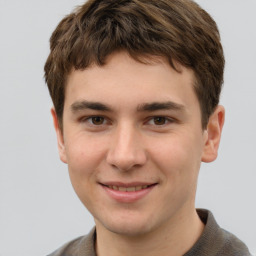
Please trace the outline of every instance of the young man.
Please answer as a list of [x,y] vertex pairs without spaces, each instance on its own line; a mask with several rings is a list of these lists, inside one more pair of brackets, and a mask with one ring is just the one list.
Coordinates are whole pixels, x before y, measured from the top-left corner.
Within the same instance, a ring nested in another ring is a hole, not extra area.
[[195,198],[197,182],[201,161],[210,162],[216,160],[224,119],[224,108],[218,105],[223,78],[224,59],[217,26],[210,16],[195,3],[189,0],[90,0],[61,21],[51,37],[51,51],[45,66],[45,77],[54,105],[52,114],[57,135],[59,152],[61,160],[68,165],[71,182],[80,200],[93,215],[96,226],[88,235],[72,241],[55,251],[51,256],[71,256],[94,255],[103,256],[150,255],[177,256],[250,255],[248,249],[238,238],[219,227],[210,211],[195,209]]

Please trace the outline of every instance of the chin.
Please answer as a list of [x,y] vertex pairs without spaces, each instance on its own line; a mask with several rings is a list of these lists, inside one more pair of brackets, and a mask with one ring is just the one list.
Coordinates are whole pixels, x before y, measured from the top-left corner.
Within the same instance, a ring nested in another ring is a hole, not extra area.
[[148,233],[154,229],[153,226],[152,217],[151,220],[145,219],[140,218],[143,216],[136,216],[139,218],[132,218],[127,217],[120,219],[120,217],[118,218],[112,218],[111,220],[105,221],[99,221],[95,222],[102,226],[107,230],[116,234],[125,236],[130,237],[136,237],[147,234]]
[[150,232],[150,229],[144,227],[140,227],[137,225],[128,225],[120,224],[122,225],[117,225],[106,227],[109,231],[119,235],[130,237],[137,237],[145,234]]

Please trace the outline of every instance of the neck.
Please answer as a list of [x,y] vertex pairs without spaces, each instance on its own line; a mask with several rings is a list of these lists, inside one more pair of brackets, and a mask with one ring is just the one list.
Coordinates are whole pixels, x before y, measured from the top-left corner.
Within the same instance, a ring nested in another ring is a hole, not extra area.
[[126,236],[114,233],[104,228],[101,224],[96,222],[97,239],[96,244],[96,248],[97,256],[125,256],[130,255],[137,256],[141,255],[154,256],[158,255],[171,256],[183,255],[196,243],[203,231],[204,226],[197,214],[195,209],[190,215],[183,215],[181,214],[173,219],[147,234],[134,237],[132,236]]

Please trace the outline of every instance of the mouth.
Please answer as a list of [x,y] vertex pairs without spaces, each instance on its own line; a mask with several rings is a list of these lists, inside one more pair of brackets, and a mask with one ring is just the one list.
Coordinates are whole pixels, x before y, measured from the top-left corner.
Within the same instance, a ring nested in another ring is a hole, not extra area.
[[132,183],[128,184],[120,183],[113,182],[115,183],[110,183],[104,184],[100,183],[101,187],[103,188],[105,192],[111,199],[121,203],[132,203],[138,201],[143,198],[147,197],[158,184],[158,183],[149,184],[143,183]]
[[147,185],[131,186],[127,187],[123,186],[107,185],[102,185],[105,186],[116,191],[129,192],[142,191],[140,190],[146,189],[152,186],[157,185],[155,184],[150,184],[152,185]]

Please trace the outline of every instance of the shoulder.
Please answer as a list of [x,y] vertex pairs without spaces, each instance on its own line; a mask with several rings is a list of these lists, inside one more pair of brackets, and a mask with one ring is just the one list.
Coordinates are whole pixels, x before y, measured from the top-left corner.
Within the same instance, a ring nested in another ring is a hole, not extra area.
[[220,232],[225,242],[225,243],[221,249],[220,255],[232,255],[251,256],[251,255],[246,245],[238,238],[233,234],[221,228],[220,227]]
[[93,228],[88,235],[82,236],[75,239],[65,244],[61,247],[52,253],[47,256],[96,256],[94,248],[95,236],[95,228]]
[[195,256],[193,255],[202,256],[206,255],[209,256],[251,256],[247,247],[243,242],[234,235],[220,227],[215,220],[211,212],[203,209],[198,209],[197,211],[199,216],[204,224],[205,224],[205,228],[201,236],[197,242],[190,251],[185,254],[185,256]]

